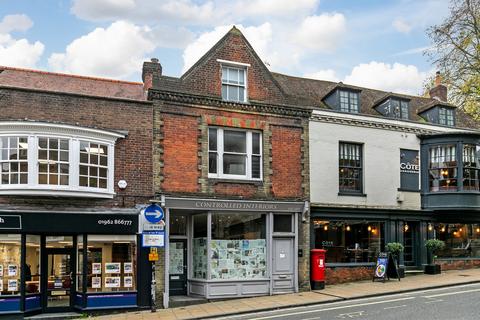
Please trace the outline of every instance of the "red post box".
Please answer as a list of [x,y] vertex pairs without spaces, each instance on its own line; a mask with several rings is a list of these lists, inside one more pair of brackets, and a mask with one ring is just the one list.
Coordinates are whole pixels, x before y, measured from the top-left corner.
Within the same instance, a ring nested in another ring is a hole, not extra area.
[[311,286],[312,290],[319,290],[325,288],[325,256],[326,250],[322,249],[311,249]]

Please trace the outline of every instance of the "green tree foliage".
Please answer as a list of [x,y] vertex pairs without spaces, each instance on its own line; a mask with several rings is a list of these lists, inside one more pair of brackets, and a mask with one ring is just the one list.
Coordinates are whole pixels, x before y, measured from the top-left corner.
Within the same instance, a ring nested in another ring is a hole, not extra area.
[[450,14],[441,24],[430,27],[427,32],[433,43],[433,48],[426,53],[440,70],[449,89],[449,102],[457,105],[477,119],[480,119],[480,0],[451,0],[450,7]]

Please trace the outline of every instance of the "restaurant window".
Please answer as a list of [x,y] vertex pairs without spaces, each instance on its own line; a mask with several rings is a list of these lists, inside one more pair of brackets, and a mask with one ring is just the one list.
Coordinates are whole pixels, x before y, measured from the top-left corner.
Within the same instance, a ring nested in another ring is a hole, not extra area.
[[238,68],[229,66],[222,66],[222,99],[226,101],[241,102],[246,102],[246,69],[242,68]]
[[459,224],[437,223],[434,225],[435,235],[436,238],[445,242],[445,248],[435,255],[440,258],[480,258],[480,224]]
[[193,216],[193,229],[192,250],[193,254],[192,263],[193,264],[192,268],[193,278],[206,279],[207,277],[207,236],[207,214],[199,214]]
[[135,235],[87,235],[87,292],[104,292],[127,291],[132,291],[136,290],[136,244],[136,239]]
[[463,189],[468,190],[479,191],[480,169],[479,154],[480,150],[480,146],[471,144],[465,144],[463,147]]
[[266,260],[266,215],[258,213],[212,213],[212,232],[210,248],[211,252],[211,266],[210,271],[212,280],[221,279],[259,279],[267,277]]
[[359,112],[359,93],[345,90],[339,90],[340,107],[340,111],[346,112],[357,113]]
[[231,130],[220,128],[209,128],[209,178],[216,178],[247,179],[256,180],[260,180],[262,176],[262,141],[260,132],[240,130]]
[[361,193],[363,189],[362,182],[362,165],[362,145],[358,144],[341,142],[339,145],[339,191],[346,193]]
[[36,235],[26,235],[26,244],[25,261],[26,259],[25,268],[25,290],[26,294],[34,294],[40,292],[40,279],[41,275],[40,262],[40,236]]
[[431,192],[446,191],[457,191],[457,168],[456,145],[440,145],[438,146],[430,147],[429,152],[429,188]]
[[20,292],[21,257],[21,234],[0,234],[0,282],[1,286],[0,291],[0,296],[16,295],[21,293]]
[[317,220],[314,221],[315,249],[326,249],[326,261],[329,263],[367,263],[376,261],[379,252],[383,251],[384,245],[384,222],[350,221],[341,221]]
[[27,137],[0,137],[0,185],[28,184],[28,142]]

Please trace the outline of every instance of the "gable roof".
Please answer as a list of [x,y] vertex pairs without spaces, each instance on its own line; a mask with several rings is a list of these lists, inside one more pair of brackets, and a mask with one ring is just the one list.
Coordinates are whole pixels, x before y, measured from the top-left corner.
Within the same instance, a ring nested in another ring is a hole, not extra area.
[[[390,97],[397,97],[403,99],[409,100],[409,117],[410,121],[426,122],[420,115],[424,111],[438,105],[452,107],[456,106],[431,98],[389,92],[334,82],[328,81],[303,78],[272,72],[272,75],[276,78],[278,83],[283,87],[289,98],[289,103],[299,103],[321,109],[329,109],[323,100],[336,89],[343,88],[360,91],[360,114],[379,116],[383,116],[373,108]],[[469,116],[462,109],[457,109],[457,126],[468,128],[480,128],[480,123]],[[396,119],[399,120],[406,121],[401,119]]]
[[127,99],[140,100],[146,100],[143,89],[143,83],[92,77],[50,72],[35,70],[0,66],[0,86],[5,86],[67,93],[80,94],[103,97]]

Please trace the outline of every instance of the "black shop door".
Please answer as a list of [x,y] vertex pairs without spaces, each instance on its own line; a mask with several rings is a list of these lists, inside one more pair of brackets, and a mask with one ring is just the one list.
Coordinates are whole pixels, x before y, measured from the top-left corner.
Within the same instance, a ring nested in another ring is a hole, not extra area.
[[169,246],[169,293],[171,296],[176,295],[187,295],[187,276],[188,272],[187,267],[187,241],[184,239],[170,239]]

